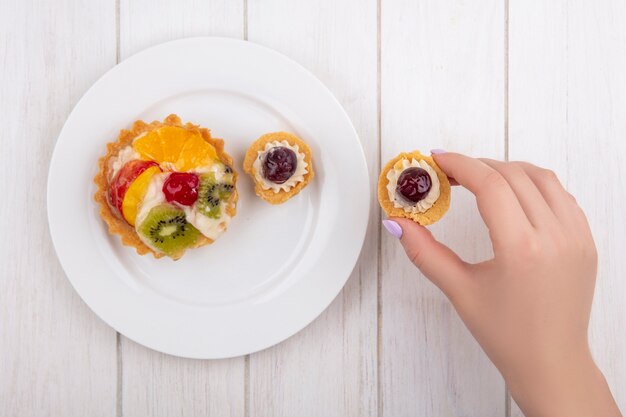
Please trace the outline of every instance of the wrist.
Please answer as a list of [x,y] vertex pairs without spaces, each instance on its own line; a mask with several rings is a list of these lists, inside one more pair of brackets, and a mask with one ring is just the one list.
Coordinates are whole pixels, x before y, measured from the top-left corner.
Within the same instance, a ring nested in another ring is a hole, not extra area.
[[621,416],[614,401],[604,376],[593,360],[591,355],[587,350],[578,354],[569,353],[561,355],[556,359],[528,364],[523,371],[505,378],[508,387],[513,397],[527,417],[539,417],[548,416],[552,417],[565,416],[569,417],[598,415],[609,416]]

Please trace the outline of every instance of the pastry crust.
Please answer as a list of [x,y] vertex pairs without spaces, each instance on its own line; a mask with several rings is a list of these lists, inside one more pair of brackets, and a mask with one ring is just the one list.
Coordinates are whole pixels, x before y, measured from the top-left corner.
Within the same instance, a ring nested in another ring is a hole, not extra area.
[[[437,221],[447,212],[450,202],[451,189],[449,181],[446,174],[440,169],[431,156],[424,156],[418,151],[403,152],[387,162],[380,174],[378,184],[378,197],[379,203],[382,208],[389,217],[400,217],[410,219],[424,226],[429,225]],[[387,188],[388,183],[387,174],[394,166],[399,161],[403,159],[414,159],[419,160],[423,160],[431,166],[437,174],[440,184],[440,195],[431,208],[423,213],[414,213],[406,212],[401,208],[394,207],[393,201],[390,201]]]
[[[94,178],[97,190],[94,196],[95,201],[100,204],[100,215],[108,226],[109,233],[119,235],[123,245],[134,247],[139,255],[150,253],[157,259],[167,255],[155,251],[142,242],[135,229],[115,214],[108,203],[109,175],[109,163],[111,159],[116,157],[121,149],[131,144],[134,139],[144,133],[155,130],[164,126],[176,126],[198,133],[209,143],[214,146],[219,159],[225,164],[233,168],[233,184],[235,188],[227,203],[226,210],[227,214],[234,218],[236,211],[236,204],[238,197],[236,186],[237,174],[234,168],[232,157],[224,151],[224,143],[222,139],[212,138],[208,129],[189,123],[182,124],[181,120],[176,114],[171,114],[162,121],[154,121],[148,124],[140,120],[135,121],[130,130],[121,129],[117,141],[108,143],[106,148],[108,153],[98,160],[98,172]],[[196,243],[193,247],[186,248],[170,256],[174,260],[179,259],[187,249],[195,248],[209,244],[214,241],[201,234]]]
[[[245,172],[251,176],[255,184],[255,193],[264,200],[272,204],[281,204],[300,192],[312,179],[314,175],[312,160],[312,154],[309,146],[295,135],[285,132],[275,132],[263,135],[251,144],[246,153],[243,166]],[[261,183],[257,181],[253,165],[258,155],[258,152],[262,152],[265,148],[266,143],[274,141],[286,141],[293,146],[298,146],[299,151],[304,154],[304,160],[307,164],[307,172],[304,176],[304,179],[291,188],[289,191],[280,190],[276,193],[273,189],[263,190]]]

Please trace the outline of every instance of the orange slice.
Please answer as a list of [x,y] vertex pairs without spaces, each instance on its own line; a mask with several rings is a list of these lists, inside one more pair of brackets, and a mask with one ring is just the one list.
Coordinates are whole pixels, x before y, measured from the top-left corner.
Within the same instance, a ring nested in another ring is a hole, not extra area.
[[151,179],[156,174],[162,172],[160,168],[156,166],[149,167],[137,177],[130,185],[123,198],[122,207],[123,216],[130,225],[134,226],[138,211],[139,204],[142,202],[145,195]]
[[167,163],[171,163],[176,170],[182,172],[189,171],[200,166],[207,165],[212,161],[218,160],[217,154],[215,148],[210,144],[204,140],[200,134],[180,127],[172,126],[165,126],[153,131],[149,132],[135,140],[133,144],[133,149],[139,153],[142,159],[152,160],[160,164]]
[[138,138],[133,142],[132,146],[135,151],[139,153],[142,159],[147,160],[151,160],[157,162],[163,161],[164,153],[160,142],[160,138],[156,131],[151,131]]
[[163,161],[166,162],[176,163],[183,148],[190,139],[195,136],[193,132],[187,130],[179,127],[171,126],[166,126],[154,131],[159,135],[161,149],[163,150]]
[[199,166],[205,166],[218,159],[215,148],[203,139],[200,135],[196,134],[189,138],[181,150],[175,166],[178,171],[187,171]]

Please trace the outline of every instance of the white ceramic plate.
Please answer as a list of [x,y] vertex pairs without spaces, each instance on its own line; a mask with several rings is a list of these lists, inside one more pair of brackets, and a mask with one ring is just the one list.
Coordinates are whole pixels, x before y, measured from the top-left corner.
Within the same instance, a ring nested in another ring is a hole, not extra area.
[[[111,70],[92,86],[75,107],[62,130],[52,158],[48,182],[48,213],[51,233],[59,259],[74,288],[99,317],[125,336],[152,349],[180,356],[198,358],[226,358],[261,350],[284,340],[306,326],[326,308],[344,285],[358,258],[364,238],[369,211],[368,174],[362,148],[349,118],[329,90],[306,69],[275,51],[247,42],[218,38],[192,38],[162,44],[134,55]],[[214,136],[224,138],[226,151],[234,157],[236,170],[240,173],[238,213],[226,233],[212,245],[189,251],[178,261],[136,255],[134,249],[122,246],[118,236],[109,235],[93,198],[97,159],[105,152],[105,144],[116,139],[119,129],[129,127],[135,119],[161,119],[174,112],[183,119],[210,128]],[[281,130],[293,132],[311,145],[316,177],[300,194],[280,206],[272,206],[255,196],[251,179],[243,173],[242,160],[249,144],[264,133]]]

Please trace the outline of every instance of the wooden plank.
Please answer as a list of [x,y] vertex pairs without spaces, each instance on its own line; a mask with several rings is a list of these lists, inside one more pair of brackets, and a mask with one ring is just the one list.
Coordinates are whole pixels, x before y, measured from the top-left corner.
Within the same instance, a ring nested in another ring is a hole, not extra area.
[[115,332],[98,319],[80,299],[66,278],[56,257],[49,234],[46,212],[46,187],[48,164],[55,142],[69,112],[89,86],[103,73],[115,64],[114,8],[112,2],[83,2],[76,0],[62,0],[52,3],[26,2],[11,0],[0,2],[0,74],[0,111],[3,127],[2,139],[4,160],[0,167],[0,203],[1,227],[4,237],[0,242],[0,283],[0,398],[0,416],[56,415],[61,416],[110,416],[115,414],[116,388],[116,368]]
[[[202,361],[179,358],[161,354],[134,343],[122,336],[120,346],[122,402],[121,407],[123,415],[134,416],[243,416],[245,383],[244,378],[244,358],[219,361]],[[189,0],[172,2],[163,0],[120,0],[120,55],[122,59],[152,45],[175,39],[192,36],[217,36],[242,37],[244,25],[243,2],[234,2],[227,0]]]
[[122,344],[122,416],[244,416],[244,383],[243,358],[219,360],[194,360],[175,357],[150,350],[124,337]]
[[[566,175],[567,153],[562,151],[567,139],[567,54],[567,1],[547,2],[535,1],[522,3],[511,0],[509,7],[509,75],[511,79],[509,86],[509,148],[511,160],[526,159],[554,170],[563,180]],[[511,417],[523,417],[523,413],[511,398]]]
[[[626,361],[622,358],[626,348],[626,310],[622,307],[626,284],[623,278],[626,274],[626,239],[623,233],[626,228],[626,172],[623,161],[625,155],[626,111],[626,30],[622,22],[626,19],[626,4],[618,0],[596,2],[589,0],[548,2],[511,0],[510,8],[509,83],[510,135],[509,143],[511,158],[527,160],[555,171],[586,212],[593,230],[599,253],[598,277],[590,327],[590,340],[595,359],[603,370],[621,409],[626,409]],[[511,416],[522,416],[521,411],[513,404]]]
[[242,38],[244,33],[244,18],[243,1],[215,0],[183,0],[177,1],[157,0],[153,1],[147,0],[134,1],[130,0],[118,0],[120,4],[119,16],[120,20],[120,57],[123,59],[150,46],[180,38],[199,36],[218,36],[238,38]]
[[[377,315],[376,311],[378,210],[372,194],[372,216],[361,258],[347,285],[326,311],[311,325],[282,344],[250,356],[250,416],[374,416],[377,412],[377,375],[376,352]],[[376,47],[377,43],[376,22],[376,2],[372,0],[297,2],[286,0],[248,0],[249,22],[249,40],[274,48],[301,63],[322,80],[333,92],[348,112],[362,141],[368,162],[373,190],[378,166],[378,143],[376,97]]]
[[[427,152],[432,148],[441,148],[477,156],[504,158],[504,10],[502,1],[467,2],[454,0],[418,2],[404,1],[382,2],[381,19],[382,53],[381,81],[382,95],[382,163],[402,151],[417,149]],[[380,377],[382,386],[382,416],[503,416],[505,412],[505,392],[503,380],[467,330],[447,300],[407,259],[399,243],[385,232],[382,237],[382,368]],[[464,190],[455,187],[450,211],[442,221],[431,228],[435,235],[469,261],[482,260],[492,255],[486,229],[479,216],[472,196]]]

